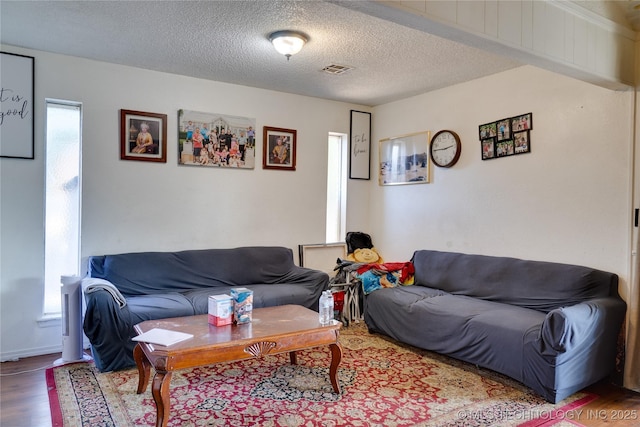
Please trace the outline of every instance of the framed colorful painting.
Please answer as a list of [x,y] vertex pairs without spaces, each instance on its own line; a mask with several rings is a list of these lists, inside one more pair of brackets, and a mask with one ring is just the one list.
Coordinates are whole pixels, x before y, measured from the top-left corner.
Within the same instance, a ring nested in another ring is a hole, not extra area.
[[120,112],[120,121],[121,141],[120,158],[123,160],[134,160],[166,163],[166,151],[167,143],[166,138],[167,116],[168,115],[121,109]]
[[269,169],[286,170],[295,171],[296,167],[296,161],[297,143],[296,138],[297,134],[296,130],[272,127],[265,126],[263,132],[263,169]]

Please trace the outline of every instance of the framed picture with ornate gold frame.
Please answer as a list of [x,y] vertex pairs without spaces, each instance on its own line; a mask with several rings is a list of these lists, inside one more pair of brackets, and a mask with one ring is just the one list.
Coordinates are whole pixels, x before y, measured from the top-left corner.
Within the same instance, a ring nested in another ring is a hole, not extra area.
[[386,138],[379,141],[379,185],[425,184],[430,182],[430,172],[429,149],[430,131],[424,131],[390,138]]

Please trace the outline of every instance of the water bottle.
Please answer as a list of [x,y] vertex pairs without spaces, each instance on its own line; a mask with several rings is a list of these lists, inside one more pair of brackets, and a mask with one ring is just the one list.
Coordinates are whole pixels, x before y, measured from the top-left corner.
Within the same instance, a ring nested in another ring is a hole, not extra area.
[[331,324],[334,319],[335,315],[334,314],[334,309],[335,309],[333,292],[331,291],[327,291],[328,300],[327,305],[327,310],[329,314],[329,319],[327,323]]
[[327,306],[328,298],[326,292],[327,291],[323,291],[320,298],[319,303],[319,321],[321,325],[323,325],[327,323],[327,319],[325,307]]
[[334,315],[334,301],[332,292],[329,290],[323,292],[320,298],[319,307],[319,321],[321,325],[330,325]]

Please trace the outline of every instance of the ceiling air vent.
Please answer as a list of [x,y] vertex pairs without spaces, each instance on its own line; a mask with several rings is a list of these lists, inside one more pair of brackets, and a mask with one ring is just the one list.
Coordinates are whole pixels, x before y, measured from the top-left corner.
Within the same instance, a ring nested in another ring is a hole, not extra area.
[[343,74],[348,71],[352,69],[352,67],[344,66],[342,65],[332,64],[323,68],[322,71],[327,73],[329,74],[338,75]]

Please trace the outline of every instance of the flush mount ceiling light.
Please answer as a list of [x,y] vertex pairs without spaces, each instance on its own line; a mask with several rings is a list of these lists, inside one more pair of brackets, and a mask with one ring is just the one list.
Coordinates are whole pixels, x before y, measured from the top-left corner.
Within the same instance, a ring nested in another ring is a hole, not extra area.
[[279,53],[286,56],[288,60],[293,55],[299,52],[307,41],[307,37],[298,32],[289,30],[284,30],[282,31],[276,31],[269,36],[269,39]]

